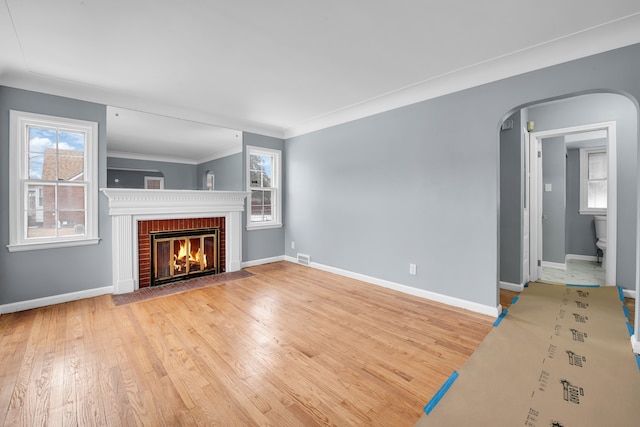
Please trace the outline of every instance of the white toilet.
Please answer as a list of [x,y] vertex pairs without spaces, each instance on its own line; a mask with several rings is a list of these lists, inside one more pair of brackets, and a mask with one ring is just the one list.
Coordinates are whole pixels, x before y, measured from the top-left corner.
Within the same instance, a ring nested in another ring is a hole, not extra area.
[[602,261],[602,265],[606,267],[606,260],[607,238],[607,216],[595,216],[595,229],[597,241],[596,242],[596,246],[601,250],[603,254]]

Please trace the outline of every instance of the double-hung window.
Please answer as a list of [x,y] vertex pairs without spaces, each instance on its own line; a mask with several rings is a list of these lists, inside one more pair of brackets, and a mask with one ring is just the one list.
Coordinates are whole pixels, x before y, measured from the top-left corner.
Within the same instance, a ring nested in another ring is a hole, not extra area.
[[247,228],[251,229],[277,227],[281,227],[281,210],[282,206],[281,199],[281,151],[259,147],[247,146],[246,151],[247,186],[250,193],[249,200],[249,207],[247,211]]
[[91,244],[98,243],[97,135],[98,123],[16,111],[10,111],[10,222],[11,226],[9,250],[16,251]]
[[595,147],[593,148],[584,148],[580,149],[580,170],[581,174],[580,187],[580,213],[592,215],[606,214],[607,208],[607,188],[608,164],[606,147]]

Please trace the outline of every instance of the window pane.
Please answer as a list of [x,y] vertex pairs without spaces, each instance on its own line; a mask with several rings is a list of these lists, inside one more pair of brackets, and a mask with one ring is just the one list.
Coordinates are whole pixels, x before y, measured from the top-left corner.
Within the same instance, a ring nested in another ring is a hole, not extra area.
[[258,155],[250,155],[250,178],[252,187],[271,187],[272,173],[273,157],[272,156]]
[[211,191],[214,190],[215,186],[215,175],[212,173],[207,173],[206,178],[206,188]]
[[42,179],[44,163],[44,155],[36,153],[29,153],[29,179]]
[[41,224],[44,220],[43,210],[51,211],[55,211],[55,185],[38,185],[28,184],[26,189],[27,193],[27,199],[24,208],[33,214],[28,217],[29,221],[28,226],[33,226],[32,222],[39,223]]
[[250,186],[253,187],[261,187],[261,182],[262,184],[261,177],[261,173],[258,171],[252,171],[254,170],[250,171]]
[[55,149],[46,149],[44,154],[42,170],[41,179],[46,180],[50,180],[55,181],[58,179],[57,170],[57,155]]
[[607,179],[607,153],[589,153],[588,158],[588,170],[589,180],[596,179]]
[[272,202],[273,190],[269,190],[264,192],[264,221],[271,221],[273,220],[272,213]]
[[41,211],[39,214],[38,212],[28,211],[27,214],[29,218],[36,217],[40,214],[42,218],[38,218],[42,221],[40,222],[35,222],[34,225],[29,225],[27,229],[27,238],[56,237],[56,226],[55,211]]
[[263,217],[263,221],[272,221],[272,209],[270,205],[268,206],[264,206]]
[[43,224],[44,212],[43,210],[39,210],[29,209],[27,212],[27,227],[30,228],[41,227]]
[[252,190],[251,193],[251,202],[252,206],[257,205],[262,205],[263,203],[263,197],[264,191],[260,190]]
[[257,190],[253,190],[251,196],[251,222],[263,222],[263,191]]
[[44,186],[40,185],[27,185],[27,198],[26,209],[31,210],[42,210],[44,207],[43,202],[44,202],[43,198],[44,192]]
[[84,181],[84,157],[72,155],[63,155],[64,151],[59,151],[60,154],[58,158],[58,180],[71,181]]
[[587,196],[588,208],[607,208],[607,181],[589,181],[587,189]]
[[65,131],[61,130],[58,134],[58,148],[61,152],[63,151],[70,152],[67,154],[74,154],[78,156],[83,156],[85,149],[85,137],[84,133],[79,132]]
[[251,206],[251,218],[252,222],[259,222],[263,221],[263,206],[261,205]]
[[28,151],[31,153],[44,153],[48,149],[55,150],[57,137],[56,136],[56,130],[44,128],[28,126],[29,142]]
[[251,222],[265,222],[273,220],[272,211],[272,204],[273,190],[252,190],[251,211]]
[[80,235],[85,234],[85,210],[79,210],[77,211],[59,211],[59,226],[58,235],[61,236],[76,235]]
[[84,186],[80,186],[58,185],[58,210],[83,210],[85,207],[85,191]]

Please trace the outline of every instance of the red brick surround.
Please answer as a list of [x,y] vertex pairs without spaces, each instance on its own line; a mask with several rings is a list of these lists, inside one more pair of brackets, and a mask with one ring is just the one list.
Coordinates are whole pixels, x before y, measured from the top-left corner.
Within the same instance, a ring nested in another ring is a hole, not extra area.
[[163,231],[190,230],[189,229],[218,227],[220,231],[220,272],[226,272],[225,227],[225,217],[214,217],[212,218],[201,218],[156,220],[138,221],[138,236],[139,288],[150,287],[151,271],[150,272],[151,262],[150,233],[154,232]]

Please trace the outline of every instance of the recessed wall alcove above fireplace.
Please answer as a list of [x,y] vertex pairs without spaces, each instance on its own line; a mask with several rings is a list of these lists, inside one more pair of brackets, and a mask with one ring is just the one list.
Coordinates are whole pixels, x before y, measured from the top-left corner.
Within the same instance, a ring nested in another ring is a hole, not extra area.
[[[231,272],[240,270],[242,251],[241,245],[242,221],[242,213],[244,209],[244,200],[248,193],[244,192],[186,190],[153,190],[110,188],[100,189],[109,198],[109,211],[112,221],[112,246],[113,284],[115,294],[131,292],[150,282],[143,283],[143,263],[140,254],[147,248],[139,243],[140,232],[158,232],[167,231],[176,224],[185,229],[196,229],[208,227],[219,229],[220,260],[217,268],[222,271]],[[204,268],[204,263],[198,261],[198,268]]]

